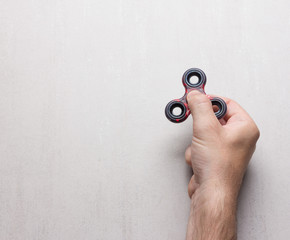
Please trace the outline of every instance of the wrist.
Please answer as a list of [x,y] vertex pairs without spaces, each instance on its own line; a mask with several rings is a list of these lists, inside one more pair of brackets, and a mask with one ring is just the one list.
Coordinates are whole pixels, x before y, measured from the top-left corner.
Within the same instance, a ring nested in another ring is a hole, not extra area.
[[216,206],[215,202],[221,202],[233,208],[236,208],[237,202],[237,198],[239,190],[239,187],[235,187],[231,185],[222,183],[222,182],[215,180],[216,181],[211,180],[203,183],[199,185],[195,192],[192,196],[192,202],[194,202],[200,204],[206,204],[210,207],[211,205]]
[[200,188],[202,191],[211,192],[215,192],[224,193],[229,197],[236,199],[238,196],[242,182],[243,177],[236,174],[229,175],[223,174],[218,174],[220,175],[211,176],[207,176],[209,177],[203,179],[200,184]]

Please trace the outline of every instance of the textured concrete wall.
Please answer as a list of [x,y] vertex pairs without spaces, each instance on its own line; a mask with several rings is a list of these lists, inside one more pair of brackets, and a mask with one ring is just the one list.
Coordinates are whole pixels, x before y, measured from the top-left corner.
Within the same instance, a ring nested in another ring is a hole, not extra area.
[[273,240],[289,238],[290,190],[289,132],[290,44],[289,0],[199,1],[187,0],[183,1],[85,0],[0,0],[0,240],[80,240],[111,240],[184,239],[189,211],[189,200],[187,194],[187,184],[190,177],[190,170],[184,162],[183,153],[191,138],[191,119],[180,125],[172,124],[164,117],[164,108],[169,100],[182,96],[181,76],[188,67],[198,67],[204,70],[208,75],[207,92],[227,96],[240,102],[253,117],[261,129],[261,138],[247,174],[240,198],[238,218],[240,240],[256,239]]

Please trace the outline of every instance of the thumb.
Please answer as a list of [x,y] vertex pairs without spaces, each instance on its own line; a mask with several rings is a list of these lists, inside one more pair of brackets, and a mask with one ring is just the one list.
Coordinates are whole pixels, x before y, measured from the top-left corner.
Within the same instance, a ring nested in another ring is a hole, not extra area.
[[197,90],[192,90],[187,96],[187,100],[190,111],[194,121],[194,126],[199,129],[200,128],[206,128],[210,126],[214,125],[219,122],[218,121],[215,116],[210,99],[204,94]]

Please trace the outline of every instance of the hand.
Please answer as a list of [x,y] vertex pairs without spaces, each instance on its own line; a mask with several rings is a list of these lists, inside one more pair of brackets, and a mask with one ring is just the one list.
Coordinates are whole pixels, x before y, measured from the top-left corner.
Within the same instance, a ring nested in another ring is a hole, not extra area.
[[197,189],[203,186],[217,186],[222,189],[226,189],[227,194],[232,194],[235,198],[238,194],[243,177],[248,164],[255,149],[256,143],[259,137],[259,130],[254,122],[245,110],[234,101],[227,98],[223,98],[226,102],[228,107],[226,115],[222,119],[218,120],[213,112],[211,102],[207,96],[197,91],[193,91],[188,94],[187,99],[188,103],[193,119],[193,134],[191,146],[188,147],[185,153],[186,162],[193,168],[194,174],[190,181],[188,188],[190,198]]

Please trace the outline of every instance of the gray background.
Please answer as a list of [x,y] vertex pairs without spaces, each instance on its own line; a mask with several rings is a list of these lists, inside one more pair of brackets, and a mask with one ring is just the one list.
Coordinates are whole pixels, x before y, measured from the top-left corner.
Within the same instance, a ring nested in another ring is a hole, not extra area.
[[184,150],[190,142],[192,119],[178,125],[168,122],[164,115],[164,108],[168,101],[182,96],[184,91],[180,77],[187,68],[198,67],[206,72],[208,79],[206,92],[234,98],[251,114],[261,130],[261,138],[251,163],[241,192],[238,217],[239,239],[283,240],[289,238],[290,193],[289,102],[290,24],[288,0],[200,1],[186,1],[82,0],[0,0],[0,240],[22,240],[41,239],[45,240],[114,239],[184,239],[190,204],[187,194],[187,185],[191,173],[184,161]]

